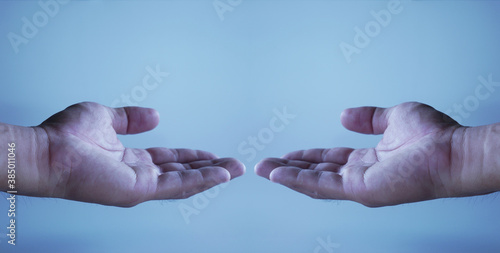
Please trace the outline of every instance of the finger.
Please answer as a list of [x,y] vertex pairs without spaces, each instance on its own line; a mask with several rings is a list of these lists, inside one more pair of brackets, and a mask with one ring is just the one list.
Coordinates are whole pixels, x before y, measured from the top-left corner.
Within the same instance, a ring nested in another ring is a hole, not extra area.
[[170,172],[162,174],[158,177],[157,188],[155,193],[152,199],[178,199],[187,198],[197,193],[201,192],[219,184],[224,183],[229,181],[231,177],[230,173],[225,168],[215,166],[213,167],[206,167],[196,170],[189,170]]
[[259,176],[269,179],[269,176],[272,171],[276,168],[282,166],[284,166],[284,159],[276,158],[266,158],[257,163],[254,168],[254,172]]
[[289,188],[307,195],[313,198],[324,199],[334,199],[343,200],[348,199],[344,190],[342,176],[337,173],[328,171],[304,170],[293,167],[279,167],[270,174],[270,181],[281,184]]
[[282,157],[283,159],[298,160],[304,161],[312,163],[321,163],[326,162],[330,163],[345,164],[348,160],[349,156],[354,149],[348,148],[332,148],[330,149],[316,149],[302,150],[296,151],[289,153]]
[[150,148],[145,150],[151,155],[153,163],[159,165],[166,163],[188,163],[196,161],[205,160],[211,160],[219,158],[210,152],[198,150],[186,149],[180,149],[158,148]]
[[358,108],[352,108],[344,110],[341,115],[341,122],[346,129],[357,132],[367,134],[383,134],[388,125],[388,114],[391,108],[367,107],[360,107]]
[[233,158],[220,158],[222,159],[208,160],[196,161],[188,163],[180,164],[182,163],[167,163],[159,165],[162,173],[174,171],[178,171],[198,169],[205,167],[211,167],[215,166],[225,168],[230,174],[232,179],[239,176],[243,175],[245,171],[245,166],[239,161]]
[[149,108],[135,107],[122,107],[120,108],[108,108],[112,116],[112,124],[117,134],[134,134],[143,132],[151,130],[157,126],[159,122],[159,115],[157,111],[153,109]]
[[233,158],[223,158],[217,160],[217,165],[215,166],[219,166],[225,169],[230,173],[231,179],[238,177],[244,174],[246,169],[244,164],[238,160]]
[[255,170],[256,174],[269,179],[269,174],[276,168],[285,166],[288,167],[293,167],[301,169],[309,170],[338,172],[342,165],[335,163],[312,163],[303,161],[274,158],[267,158],[262,161],[256,165]]

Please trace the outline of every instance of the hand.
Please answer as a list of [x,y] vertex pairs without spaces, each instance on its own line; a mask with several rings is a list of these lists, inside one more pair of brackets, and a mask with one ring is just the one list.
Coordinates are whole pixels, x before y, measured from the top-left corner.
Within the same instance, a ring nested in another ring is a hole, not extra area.
[[159,116],[156,110],[138,107],[112,108],[88,102],[74,105],[54,115],[40,125],[39,128],[44,129],[48,138],[48,157],[46,166],[39,170],[39,175],[47,175],[41,178],[45,196],[57,197],[80,201],[119,206],[132,206],[148,200],[185,198],[244,174],[244,165],[233,158],[218,158],[211,153],[196,150],[159,148],[141,149],[125,148],[117,138],[117,134],[135,134],[151,130],[159,123]]
[[457,163],[452,158],[457,157],[457,152],[452,146],[455,132],[463,132],[464,128],[454,121],[431,107],[420,103],[405,103],[388,109],[371,107],[364,107],[345,110],[341,116],[341,122],[347,129],[364,134],[383,134],[383,138],[375,148],[356,149],[341,148],[303,150],[290,153],[281,158],[268,158],[257,164],[255,169],[257,174],[314,198],[327,199],[352,200],[371,207],[390,205],[468,194],[459,190],[460,171]]

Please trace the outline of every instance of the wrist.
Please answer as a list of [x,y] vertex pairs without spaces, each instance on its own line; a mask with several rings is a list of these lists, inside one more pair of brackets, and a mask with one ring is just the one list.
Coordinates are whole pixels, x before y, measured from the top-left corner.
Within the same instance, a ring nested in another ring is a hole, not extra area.
[[42,129],[35,127],[23,127],[0,123],[0,160],[2,163],[0,175],[0,191],[17,191],[17,194],[35,196],[46,196],[46,185],[44,181],[47,169],[42,169],[42,165],[48,158],[46,150],[48,145],[46,135]]
[[490,125],[475,127],[463,127],[456,130],[453,135],[452,140],[452,170],[456,176],[454,182],[455,190],[453,196],[468,196],[492,193],[500,190],[500,123]]

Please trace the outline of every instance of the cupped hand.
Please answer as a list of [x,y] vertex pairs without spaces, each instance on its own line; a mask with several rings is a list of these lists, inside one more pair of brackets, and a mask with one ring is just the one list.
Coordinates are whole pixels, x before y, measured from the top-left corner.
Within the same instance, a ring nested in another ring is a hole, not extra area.
[[150,200],[185,198],[242,175],[245,169],[242,163],[232,158],[218,158],[209,152],[185,149],[153,148],[145,149],[127,148],[117,139],[117,134],[136,134],[154,129],[159,121],[159,114],[153,109],[135,107],[111,108],[95,103],[86,102],[74,105],[54,115],[40,125],[39,128],[44,129],[48,140],[48,163],[39,173],[46,176],[41,179],[47,196],[117,206],[133,206],[139,203]]
[[347,129],[364,134],[384,134],[382,139],[375,148],[354,149],[341,147],[337,148],[304,150],[292,152],[280,158],[268,158],[256,165],[255,170],[258,175],[314,198],[325,199],[352,200],[371,207],[385,206],[457,195],[455,187],[459,172],[454,171],[453,157],[453,136],[456,130],[463,127],[445,115],[431,107],[423,104],[412,102],[403,104],[390,108],[364,107],[347,109],[341,114],[341,122]]

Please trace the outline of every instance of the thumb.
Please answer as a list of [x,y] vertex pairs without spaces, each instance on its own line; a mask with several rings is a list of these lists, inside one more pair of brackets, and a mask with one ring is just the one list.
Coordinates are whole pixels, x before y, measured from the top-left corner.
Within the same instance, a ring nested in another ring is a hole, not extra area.
[[156,110],[151,108],[133,107],[122,107],[120,108],[109,108],[112,116],[112,124],[117,134],[134,134],[143,132],[148,131],[154,129],[158,125],[159,121],[159,114]]
[[343,126],[349,130],[365,134],[383,134],[388,124],[388,118],[387,116],[390,108],[371,107],[359,107],[357,108],[352,108],[346,109],[342,112],[341,117],[341,122]]

